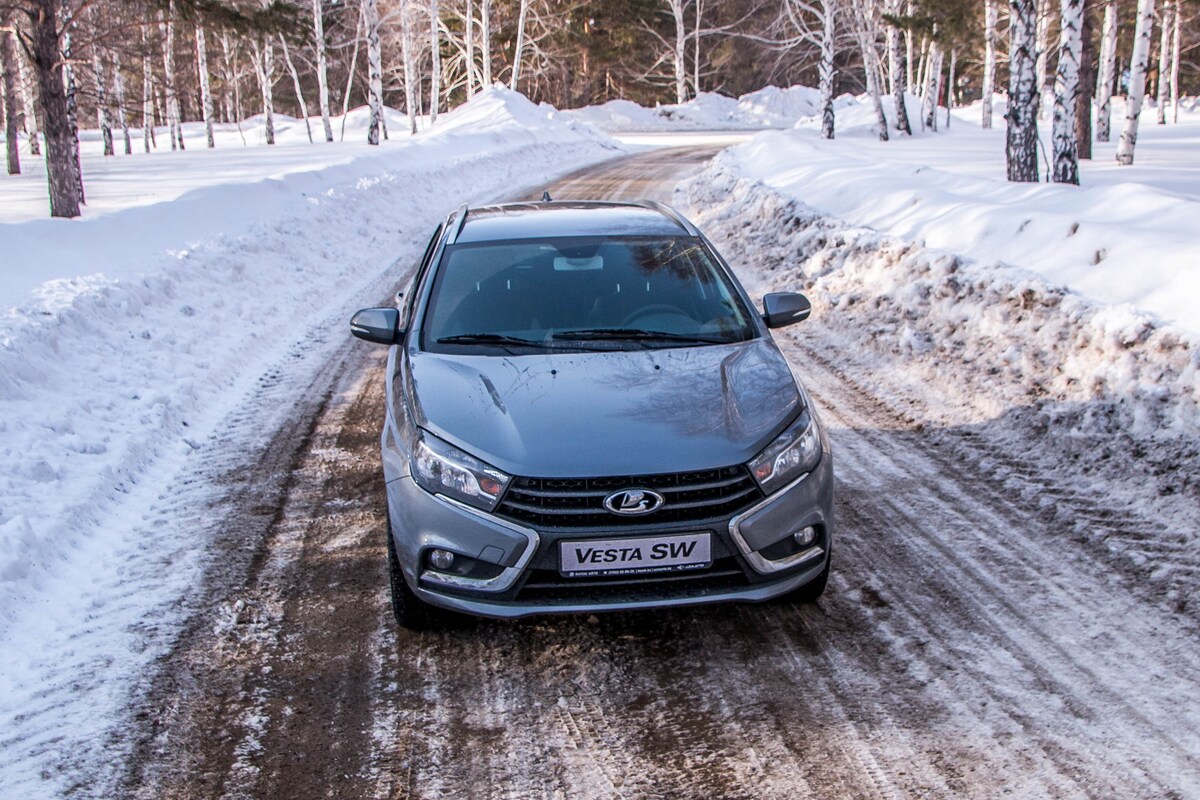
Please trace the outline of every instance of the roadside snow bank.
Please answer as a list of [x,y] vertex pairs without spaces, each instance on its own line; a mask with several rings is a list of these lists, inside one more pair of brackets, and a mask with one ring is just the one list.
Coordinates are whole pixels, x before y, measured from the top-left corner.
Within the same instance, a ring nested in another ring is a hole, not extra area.
[[[747,176],[745,149],[721,154],[709,169],[683,186],[680,198],[698,224],[712,235],[753,291],[804,291],[815,303],[814,321],[782,335],[825,338],[831,362],[892,394],[897,415],[920,429],[970,430],[1005,441],[1015,464],[1041,462],[1040,474],[1055,475],[1081,497],[1099,491],[1127,504],[1131,519],[1103,525],[1074,513],[1060,495],[1032,495],[1025,499],[1047,513],[1062,515],[1063,528],[1127,554],[1135,566],[1183,606],[1200,607],[1200,594],[1192,581],[1197,559],[1174,563],[1182,547],[1196,550],[1200,518],[1200,336],[1124,305],[1100,304],[1025,272],[908,242],[838,220]],[[1012,467],[993,462],[978,468],[999,475]],[[1136,520],[1151,520],[1151,527],[1140,528]]]
[[105,512],[155,467],[156,459],[167,453],[184,453],[197,446],[197,426],[228,404],[229,393],[245,392],[242,376],[281,351],[326,310],[357,297],[365,303],[380,299],[361,294],[426,238],[436,221],[461,201],[494,198],[573,167],[615,155],[616,145],[604,135],[537,107],[515,93],[493,88],[449,116],[435,131],[343,165],[250,184],[197,189],[174,202],[132,209],[81,222],[53,221],[0,226],[0,240],[12,266],[35,260],[72,277],[45,282],[0,319],[0,538],[0,633],[9,626],[65,561],[70,561],[83,543],[118,533],[106,527]]
[[[704,92],[685,103],[660,105],[650,108],[625,100],[613,100],[601,105],[563,111],[564,115],[587,122],[609,132],[637,132],[703,130],[755,130],[792,127],[800,119],[820,114],[819,90],[798,85],[786,88],[770,86],[735,99],[718,93]],[[842,96],[835,101],[835,107],[845,107],[856,103],[851,96]]]

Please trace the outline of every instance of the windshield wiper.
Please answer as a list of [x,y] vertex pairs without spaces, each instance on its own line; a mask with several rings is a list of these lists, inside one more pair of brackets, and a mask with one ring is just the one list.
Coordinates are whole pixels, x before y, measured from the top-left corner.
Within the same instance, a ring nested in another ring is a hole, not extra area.
[[438,344],[498,344],[519,345],[533,347],[544,347],[542,342],[512,336],[490,333],[469,333],[440,338],[436,340]]
[[564,331],[553,334],[552,338],[556,339],[582,341],[593,340],[625,340],[642,341],[653,340],[677,342],[720,344],[730,343],[729,339],[707,336],[638,329],[620,328],[596,328]]

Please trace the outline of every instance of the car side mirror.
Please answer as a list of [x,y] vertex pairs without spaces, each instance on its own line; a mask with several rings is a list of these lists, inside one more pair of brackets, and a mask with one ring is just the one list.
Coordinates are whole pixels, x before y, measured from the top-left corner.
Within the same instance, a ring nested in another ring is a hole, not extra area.
[[764,310],[763,319],[769,328],[779,328],[805,320],[810,316],[812,308],[810,301],[803,295],[798,293],[769,293],[764,296],[763,301]]
[[371,342],[389,345],[395,344],[399,342],[404,332],[399,328],[400,312],[397,308],[369,308],[361,310],[354,314],[350,323],[351,332],[355,337]]

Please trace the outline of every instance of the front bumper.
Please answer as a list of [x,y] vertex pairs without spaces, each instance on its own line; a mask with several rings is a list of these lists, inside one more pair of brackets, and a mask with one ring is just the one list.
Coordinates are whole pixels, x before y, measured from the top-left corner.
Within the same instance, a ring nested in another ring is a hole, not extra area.
[[[816,470],[731,518],[657,526],[650,524],[627,528],[536,530],[425,491],[404,475],[387,482],[388,509],[397,553],[406,582],[420,599],[438,607],[484,617],[511,618],[544,614],[647,609],[726,602],[761,602],[789,593],[816,579],[827,566],[832,524],[832,463],[827,450]],[[591,579],[558,575],[559,541],[711,531],[714,563],[710,570],[662,575]],[[428,565],[428,553],[434,548],[448,550],[488,567],[483,578],[469,578],[437,572]],[[791,534],[811,525],[817,534],[812,546],[786,553]]]

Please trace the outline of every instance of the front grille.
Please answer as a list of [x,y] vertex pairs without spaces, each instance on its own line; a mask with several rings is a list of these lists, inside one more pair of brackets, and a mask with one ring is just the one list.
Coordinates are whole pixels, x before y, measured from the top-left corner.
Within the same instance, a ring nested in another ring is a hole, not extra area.
[[[744,465],[723,468],[670,474],[592,478],[514,478],[495,514],[540,528],[615,528],[699,521],[729,517],[764,497]],[[665,503],[658,511],[641,516],[624,516],[611,513],[603,505],[604,499],[614,492],[638,488],[651,489],[663,495]]]
[[527,580],[517,594],[517,599],[524,602],[561,603],[566,604],[586,602],[629,602],[677,597],[698,597],[748,587],[750,583],[733,557],[716,559],[712,566],[704,570],[673,573],[651,573],[581,578],[567,578],[552,570],[532,569]]

